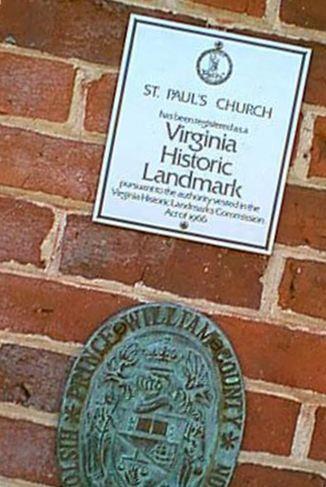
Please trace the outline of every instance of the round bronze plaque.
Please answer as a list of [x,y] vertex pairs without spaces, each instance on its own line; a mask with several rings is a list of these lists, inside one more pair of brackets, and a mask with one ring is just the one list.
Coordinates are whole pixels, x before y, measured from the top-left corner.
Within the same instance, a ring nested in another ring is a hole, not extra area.
[[171,304],[148,304],[129,309],[107,320],[91,337],[71,370],[63,400],[58,431],[57,450],[63,486],[105,487],[110,486],[171,487],[228,486],[234,469],[243,433],[245,404],[243,383],[238,361],[228,340],[215,323],[203,315],[187,308]]

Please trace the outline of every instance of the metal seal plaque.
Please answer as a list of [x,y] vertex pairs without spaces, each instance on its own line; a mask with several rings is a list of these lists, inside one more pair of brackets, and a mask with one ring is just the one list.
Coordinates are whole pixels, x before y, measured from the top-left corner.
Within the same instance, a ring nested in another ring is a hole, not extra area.
[[148,304],[126,310],[107,320],[92,336],[72,368],[62,403],[57,440],[57,451],[63,486],[105,487],[109,486],[168,487],[192,487],[207,486],[226,487],[229,483],[236,463],[243,432],[245,409],[244,387],[238,361],[228,340],[216,324],[203,315],[190,309],[172,304]]

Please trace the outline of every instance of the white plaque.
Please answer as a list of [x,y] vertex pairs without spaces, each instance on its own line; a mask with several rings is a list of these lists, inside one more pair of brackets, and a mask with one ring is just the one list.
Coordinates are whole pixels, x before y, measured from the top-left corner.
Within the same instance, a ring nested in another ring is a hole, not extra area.
[[301,47],[132,14],[128,29],[94,212],[94,221],[118,226],[268,255],[272,250],[309,62],[310,50]]

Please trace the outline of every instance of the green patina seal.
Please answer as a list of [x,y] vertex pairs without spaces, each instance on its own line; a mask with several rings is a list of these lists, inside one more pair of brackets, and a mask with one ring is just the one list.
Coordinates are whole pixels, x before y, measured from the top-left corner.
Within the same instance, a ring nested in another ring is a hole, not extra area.
[[224,487],[228,485],[235,467],[243,432],[245,409],[244,387],[238,361],[230,343],[218,326],[205,316],[190,309],[172,304],[148,304],[126,310],[107,320],[93,335],[72,367],[63,399],[57,436],[57,451],[63,487],[85,486],[94,487],[120,486],[155,487],[190,487],[209,486]]

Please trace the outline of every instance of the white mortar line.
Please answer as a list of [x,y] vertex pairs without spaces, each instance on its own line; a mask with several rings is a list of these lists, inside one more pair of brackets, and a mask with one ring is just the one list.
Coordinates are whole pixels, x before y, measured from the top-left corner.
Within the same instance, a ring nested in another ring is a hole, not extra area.
[[278,306],[273,310],[273,318],[269,322],[272,324],[283,323],[285,328],[287,328],[293,331],[299,331],[314,334],[322,336],[326,336],[325,320],[311,316],[299,314],[289,309],[284,310]]
[[78,356],[82,348],[82,344],[67,342],[58,341],[50,338],[44,335],[30,334],[16,333],[0,330],[0,346],[4,344],[8,344],[35,349],[40,349],[46,351],[69,356],[70,357]]
[[[88,86],[91,82],[98,81],[104,74],[100,71],[83,67],[77,69],[77,70],[70,109],[69,117],[66,126],[71,129],[71,133],[76,135],[77,138],[83,138],[87,133],[86,137],[94,133],[85,131],[84,126],[84,122],[86,110]],[[95,137],[97,137],[99,133],[95,133]]]
[[77,69],[70,108],[68,120],[66,125],[70,128],[72,133],[75,133],[77,137],[81,137],[82,131],[83,133],[84,118],[86,107],[87,92],[86,85],[87,82],[92,80],[91,73],[81,68]]
[[309,404],[302,404],[300,409],[293,441],[291,453],[291,457],[298,460],[302,460],[308,458],[310,447],[315,425],[315,414],[318,406]]
[[212,5],[212,6],[196,3],[191,0],[176,0],[174,6],[171,10],[173,14],[189,16],[190,24],[191,22],[191,18],[204,21],[207,26],[211,26],[215,28],[240,29],[251,29],[258,31],[262,28],[269,28],[268,24],[264,18],[252,16],[242,12],[237,12],[230,9],[217,8]]
[[269,382],[261,380],[253,379],[245,377],[245,382],[246,390],[256,393],[270,395],[289,400],[313,406],[321,406],[326,407],[326,394],[306,389],[302,389],[295,387],[274,383]]
[[79,213],[90,215],[92,213],[93,205],[92,203],[85,202],[78,200],[74,200],[56,195],[50,194],[8,186],[0,185],[0,196],[14,198],[35,204],[39,206],[50,208],[54,211],[57,209],[63,208],[72,213],[80,214]]
[[281,22],[275,26],[274,32],[278,35],[282,37],[288,37],[297,40],[299,45],[301,40],[314,43],[325,44],[326,42],[326,36],[324,32],[315,29],[311,29]]
[[[293,314],[291,322],[287,317],[281,317],[281,320],[274,320],[272,316],[263,314],[260,310],[232,306],[211,302],[204,299],[196,299],[179,296],[169,292],[148,288],[145,286],[131,287],[115,281],[106,281],[96,280],[91,282],[96,286],[92,289],[102,290],[106,289],[106,291],[115,294],[121,294],[131,299],[143,302],[152,302],[159,301],[172,302],[195,308],[210,315],[222,315],[230,317],[235,316],[241,318],[259,322],[266,321],[272,325],[279,326],[293,330],[298,330],[309,331],[312,333],[322,335],[326,334],[325,321],[321,319],[308,317],[304,315]],[[62,282],[75,283],[78,287],[79,278],[64,277],[61,274]],[[82,281],[88,286],[87,280]]]
[[21,479],[17,479],[4,477],[0,475],[0,486],[3,487],[50,487],[49,485],[36,483],[27,481]]
[[279,252],[275,251],[270,258],[267,268],[261,280],[263,284],[263,290],[261,300],[261,312],[267,316],[272,315],[275,306],[277,305],[279,297],[279,288],[283,275],[286,261],[282,255]]
[[103,74],[110,73],[117,73],[118,69],[116,65],[112,66],[105,64],[101,63],[97,63],[85,60],[79,58],[69,57],[62,57],[40,50],[36,48],[30,48],[11,44],[3,42],[0,45],[0,52],[8,53],[17,55],[22,56],[30,57],[42,60],[48,60],[53,62],[57,62],[70,65],[76,68],[83,68],[89,70],[91,70],[95,73],[99,73]]
[[272,28],[276,26],[279,20],[279,19],[281,0],[266,0],[266,7],[265,18]]
[[143,9],[156,10],[160,10],[164,12],[169,11],[174,4],[175,4],[174,0],[144,0],[131,0],[110,0],[115,3],[138,7]]
[[301,125],[299,137],[299,141],[297,149],[297,154],[292,167],[290,167],[290,176],[297,180],[306,182],[308,174],[310,163],[311,156],[310,151],[311,151],[314,129],[314,125],[316,117],[316,114],[312,112],[307,112],[303,114],[303,119]]
[[59,252],[59,247],[63,234],[65,222],[65,218],[66,214],[62,210],[54,209],[54,221],[53,225],[48,234],[43,241],[41,245],[41,260],[46,263],[46,272],[49,274],[53,273],[53,266],[57,273],[58,265],[56,263],[55,255]]
[[171,11],[175,11],[177,8],[177,6],[178,0],[165,0],[165,8],[164,6],[163,10]]
[[55,224],[53,230],[44,241],[42,245],[42,250],[45,249],[47,250],[47,265],[45,271],[48,275],[55,275],[58,273],[60,265],[62,248],[62,242],[66,225],[66,213],[58,209],[55,214]]
[[210,315],[222,315],[230,317],[234,316],[240,318],[258,322],[267,322],[268,324],[291,330],[308,332],[313,334],[326,335],[325,320],[317,318],[286,311],[279,316],[279,310],[275,311],[275,315],[267,315],[260,310],[221,304],[208,301],[204,299],[194,299],[176,295],[170,292],[157,290],[140,285],[134,287],[120,282],[98,279],[89,280],[81,276],[76,276],[60,274],[56,275],[48,275],[36,267],[30,264],[24,265],[12,261],[8,262],[0,263],[0,273],[5,274],[9,274],[38,279],[42,279],[61,284],[73,286],[77,288],[90,290],[124,296],[133,300],[143,302],[164,301],[168,301],[181,304],[198,309],[198,310]]
[[302,105],[302,109],[303,113],[307,113],[311,112],[316,115],[321,116],[326,116],[326,107],[322,105],[315,105],[305,102]]
[[58,414],[44,412],[31,407],[26,407],[12,403],[0,402],[0,416],[15,420],[22,420],[27,421],[44,426],[52,427],[56,427],[58,422]]
[[98,145],[103,145],[105,141],[105,134],[93,132],[88,132],[84,129],[77,132],[70,127],[69,122],[61,123],[53,122],[42,119],[17,116],[0,115],[0,125],[13,128],[17,128],[55,138],[64,139],[69,141],[73,141]]
[[295,186],[299,186],[304,188],[308,188],[318,190],[326,190],[326,178],[324,178],[310,177],[305,180],[299,178],[294,174],[290,172],[288,176],[287,183],[288,184]]
[[313,185],[316,188],[321,189],[325,189],[326,191],[326,177],[314,176],[309,176],[309,183]]
[[286,258],[292,258],[298,260],[309,260],[322,263],[326,263],[326,251],[319,250],[306,246],[300,246],[294,247],[288,246],[281,244],[276,244],[275,249],[279,254]]
[[260,465],[277,469],[305,472],[314,474],[318,474],[324,478],[326,478],[326,463],[306,459],[304,460],[300,460],[289,457],[276,455],[263,452],[255,452],[241,451],[239,458],[239,462],[243,464],[247,464]]

